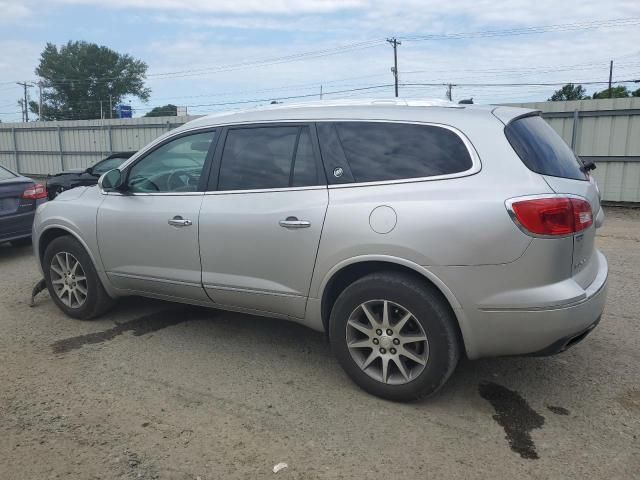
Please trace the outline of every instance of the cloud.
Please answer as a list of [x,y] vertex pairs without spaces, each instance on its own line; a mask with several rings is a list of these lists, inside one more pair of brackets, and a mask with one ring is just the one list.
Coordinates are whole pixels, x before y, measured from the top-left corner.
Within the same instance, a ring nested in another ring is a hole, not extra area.
[[11,23],[19,19],[21,19],[30,15],[30,9],[25,5],[21,3],[0,0],[0,24],[6,24]]
[[89,5],[113,8],[136,8],[154,10],[189,11],[202,13],[229,14],[227,13],[242,14],[258,13],[273,15],[277,14],[284,15],[291,15],[299,13],[327,13],[362,7],[366,4],[364,0],[238,0],[231,1],[225,0],[113,0],[106,2],[102,0],[56,0],[60,3],[83,5]]

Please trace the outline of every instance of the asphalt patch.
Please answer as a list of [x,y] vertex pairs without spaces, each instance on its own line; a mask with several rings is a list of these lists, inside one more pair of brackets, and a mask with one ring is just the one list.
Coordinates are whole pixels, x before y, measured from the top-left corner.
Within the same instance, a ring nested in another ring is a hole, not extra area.
[[126,332],[132,332],[134,336],[140,336],[182,323],[186,321],[195,319],[200,310],[192,309],[170,309],[148,314],[129,321],[117,324],[113,327],[107,330],[72,337],[56,341],[51,346],[53,353],[59,354],[68,352],[79,349],[86,345],[99,344],[112,340],[116,337]]
[[538,459],[539,457],[530,434],[532,430],[543,426],[545,419],[528,405],[525,399],[518,393],[498,384],[491,382],[484,382],[479,385],[479,394],[491,404],[496,412],[493,419],[502,426],[506,434],[506,438],[512,450],[525,459]]

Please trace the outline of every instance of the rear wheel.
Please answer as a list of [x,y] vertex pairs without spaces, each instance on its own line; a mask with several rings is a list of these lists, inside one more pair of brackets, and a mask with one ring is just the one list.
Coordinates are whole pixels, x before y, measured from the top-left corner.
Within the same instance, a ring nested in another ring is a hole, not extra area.
[[92,261],[85,249],[76,239],[70,236],[63,236],[55,239],[47,246],[43,259],[43,268],[45,275],[45,280],[50,294],[54,301],[61,310],[71,317],[88,320],[99,316],[107,311],[114,303],[103,288]]
[[335,302],[330,319],[330,337],[333,350],[342,366],[355,383],[370,393],[390,400],[405,401],[428,396],[436,392],[446,381],[455,369],[460,356],[460,348],[454,317],[448,305],[437,291],[424,285],[408,275],[393,273],[377,273],[361,278],[345,289]]

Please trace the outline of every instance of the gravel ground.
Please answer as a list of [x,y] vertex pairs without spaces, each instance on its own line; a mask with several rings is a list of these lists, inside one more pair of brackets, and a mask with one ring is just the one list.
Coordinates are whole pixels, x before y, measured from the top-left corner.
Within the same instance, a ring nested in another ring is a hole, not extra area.
[[[606,223],[597,241],[610,262],[610,288],[606,312],[599,327],[583,342],[564,354],[548,358],[508,358],[461,362],[452,379],[435,398],[412,404],[395,404],[367,395],[350,382],[333,358],[322,334],[282,321],[129,298],[108,315],[90,323],[65,318],[44,292],[33,309],[28,307],[29,292],[39,277],[30,249],[0,246],[0,479],[76,478],[80,479],[145,478],[197,479],[244,478],[537,478],[639,478],[640,463],[640,210],[609,209]],[[274,474],[272,467],[284,461],[289,467]]]

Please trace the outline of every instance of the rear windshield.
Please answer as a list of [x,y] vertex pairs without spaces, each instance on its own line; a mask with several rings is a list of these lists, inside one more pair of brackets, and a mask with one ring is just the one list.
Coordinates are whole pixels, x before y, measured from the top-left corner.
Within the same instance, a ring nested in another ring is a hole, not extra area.
[[512,121],[505,129],[505,134],[509,142],[525,165],[531,170],[539,174],[578,180],[585,180],[589,177],[581,169],[581,162],[574,153],[548,123],[539,116],[531,116]]
[[17,176],[8,170],[2,167],[0,167],[0,180],[5,180],[15,178]]

